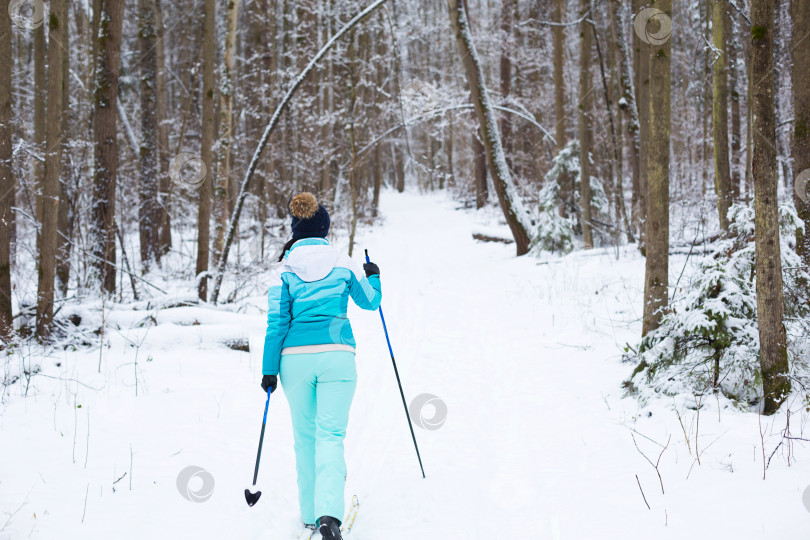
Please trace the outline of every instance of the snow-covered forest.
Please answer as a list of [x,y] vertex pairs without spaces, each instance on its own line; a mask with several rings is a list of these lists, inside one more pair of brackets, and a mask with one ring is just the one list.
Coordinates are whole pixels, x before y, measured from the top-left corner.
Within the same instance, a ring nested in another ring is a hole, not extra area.
[[[810,526],[810,0],[6,0],[0,11],[0,481],[0,538],[295,538],[301,533],[290,410],[281,384],[271,399],[260,387],[270,279],[291,240],[290,198],[311,191],[332,216],[329,243],[362,265],[364,249],[379,266],[387,335],[376,313],[352,308],[358,379],[345,445],[347,498],[356,494],[361,506],[346,539],[801,538]],[[241,492],[251,484],[264,401],[269,398],[258,483],[264,494],[254,508],[246,506]]]

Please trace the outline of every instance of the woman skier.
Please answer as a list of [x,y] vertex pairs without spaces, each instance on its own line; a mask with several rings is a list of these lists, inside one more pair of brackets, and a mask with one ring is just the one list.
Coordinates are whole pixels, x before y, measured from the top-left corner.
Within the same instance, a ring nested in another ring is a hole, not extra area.
[[340,527],[344,509],[344,490],[346,475],[343,442],[356,385],[355,342],[347,315],[348,297],[363,309],[376,310],[382,302],[379,269],[375,263],[364,263],[365,276],[347,255],[339,254],[326,238],[330,224],[329,214],[312,193],[304,192],[295,196],[288,205],[292,216],[292,239],[284,246],[279,262],[284,262],[272,273],[268,296],[268,322],[264,347],[261,385],[265,392],[275,390],[279,374],[291,411],[301,516],[305,525],[312,529],[318,527],[323,539],[342,539]]

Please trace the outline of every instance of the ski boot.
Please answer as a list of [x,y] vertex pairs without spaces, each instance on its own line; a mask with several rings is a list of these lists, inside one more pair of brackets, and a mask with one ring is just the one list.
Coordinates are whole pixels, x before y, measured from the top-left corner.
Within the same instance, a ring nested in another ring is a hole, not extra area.
[[319,531],[324,540],[343,540],[340,529],[340,521],[330,516],[323,516],[318,520],[319,526]]

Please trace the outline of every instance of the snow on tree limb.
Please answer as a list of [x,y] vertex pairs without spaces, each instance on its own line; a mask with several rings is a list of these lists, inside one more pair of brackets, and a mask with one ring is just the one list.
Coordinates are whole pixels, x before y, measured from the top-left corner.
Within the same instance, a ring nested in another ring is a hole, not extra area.
[[[443,114],[449,112],[474,109],[475,105],[471,104],[461,104],[432,110],[405,120],[403,122],[392,127],[373,139],[363,147],[357,151],[357,156],[361,156],[387,137],[401,129],[409,127],[423,121]],[[538,128],[552,144],[556,145],[556,140],[546,129],[527,113],[506,107],[500,106],[493,106],[494,109],[516,115]],[[349,167],[349,163],[344,163],[341,168]]]
[[531,219],[521,199],[508,167],[495,115],[484,80],[481,64],[470,30],[462,0],[447,0],[450,16],[463,65],[464,65],[478,120],[482,130],[488,163],[493,176],[494,184],[501,208],[514,237],[518,256],[528,252],[530,238],[529,233],[532,227]]

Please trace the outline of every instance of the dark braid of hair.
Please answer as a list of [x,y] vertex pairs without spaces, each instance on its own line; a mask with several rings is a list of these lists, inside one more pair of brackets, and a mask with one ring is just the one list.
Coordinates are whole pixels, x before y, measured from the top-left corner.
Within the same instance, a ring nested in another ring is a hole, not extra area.
[[290,239],[283,247],[281,251],[281,253],[278,259],[278,262],[282,262],[284,258],[285,253],[288,251],[297,240],[298,239]]

